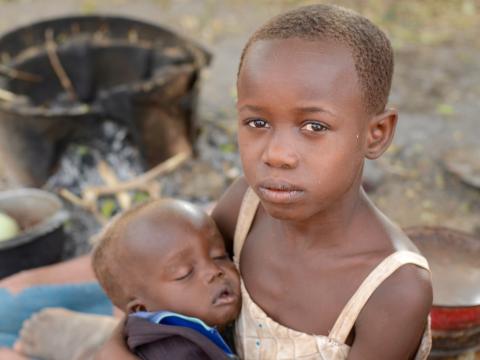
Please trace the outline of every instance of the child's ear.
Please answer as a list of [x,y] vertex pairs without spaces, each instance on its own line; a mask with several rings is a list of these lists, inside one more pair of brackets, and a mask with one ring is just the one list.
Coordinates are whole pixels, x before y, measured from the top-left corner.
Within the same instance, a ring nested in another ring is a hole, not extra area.
[[373,116],[370,120],[368,126],[367,147],[365,156],[369,159],[375,159],[382,155],[389,146],[393,138],[398,118],[398,113],[396,109],[387,109],[380,114]]
[[127,307],[127,311],[130,315],[130,313],[134,313],[140,311],[147,311],[146,307],[139,299],[135,298],[128,302]]

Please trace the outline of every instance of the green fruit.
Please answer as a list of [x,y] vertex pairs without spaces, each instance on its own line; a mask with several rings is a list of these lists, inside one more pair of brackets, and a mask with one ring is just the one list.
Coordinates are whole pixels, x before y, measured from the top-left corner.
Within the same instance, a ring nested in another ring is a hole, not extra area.
[[14,237],[20,232],[20,229],[16,221],[11,217],[4,213],[0,212],[0,241],[4,241]]

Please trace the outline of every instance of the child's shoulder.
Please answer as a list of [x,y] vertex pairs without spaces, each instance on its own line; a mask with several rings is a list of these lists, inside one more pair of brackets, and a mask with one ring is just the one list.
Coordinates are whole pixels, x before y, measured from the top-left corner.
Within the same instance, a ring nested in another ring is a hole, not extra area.
[[[429,271],[413,264],[406,264],[399,268],[376,289],[362,310],[355,324],[356,337],[355,342],[356,347],[367,349],[373,345],[382,353],[383,349],[378,349],[379,342],[385,349],[382,358],[389,358],[390,354],[396,354],[401,353],[401,349],[417,349],[418,342],[427,327],[426,320],[431,308],[433,297],[431,279]],[[404,358],[410,358],[412,354],[410,353]]]
[[407,264],[400,267],[379,286],[372,295],[366,308],[368,311],[368,307],[378,310],[382,308],[386,310],[390,308],[395,309],[403,308],[402,313],[404,309],[407,315],[410,310],[419,311],[429,311],[432,301],[432,290],[431,279],[429,270],[425,269],[414,264]]
[[241,204],[246,191],[248,189],[248,185],[244,177],[242,176],[233,182],[218,201],[212,213],[212,216],[225,240],[227,250],[231,253],[233,246],[233,240],[236,224],[240,209]]

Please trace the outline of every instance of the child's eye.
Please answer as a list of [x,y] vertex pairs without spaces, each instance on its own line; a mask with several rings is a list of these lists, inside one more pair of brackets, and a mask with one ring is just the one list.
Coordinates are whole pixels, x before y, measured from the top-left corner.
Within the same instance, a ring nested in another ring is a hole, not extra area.
[[247,125],[254,128],[266,128],[270,127],[267,121],[266,121],[262,119],[253,119],[248,121],[247,120]]
[[175,279],[173,280],[178,281],[184,280],[190,277],[193,273],[193,268],[189,270],[187,270],[189,271],[184,274],[175,278]]
[[226,253],[221,255],[215,256],[212,258],[215,260],[229,260],[229,258],[228,253],[227,255]]
[[313,132],[320,132],[328,130],[328,127],[319,122],[309,122],[302,126],[303,131],[304,130],[305,130]]

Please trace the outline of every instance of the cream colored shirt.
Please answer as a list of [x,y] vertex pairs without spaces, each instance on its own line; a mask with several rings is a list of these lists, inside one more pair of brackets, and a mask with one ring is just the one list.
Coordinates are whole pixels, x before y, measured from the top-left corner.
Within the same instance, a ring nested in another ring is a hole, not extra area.
[[[286,327],[276,322],[267,315],[251,298],[243,283],[241,285],[242,298],[243,304],[235,329],[235,339],[236,349],[241,359],[248,360],[285,360],[289,359],[316,360],[342,360],[347,359],[350,348],[345,342],[359,314],[370,296],[381,283],[400,267],[406,264],[414,264],[425,269],[429,269],[426,259],[414,251],[415,247],[399,230],[386,223],[389,232],[397,234],[393,243],[403,242],[403,246],[396,246],[401,249],[382,261],[366,278],[342,311],[328,336],[315,335],[303,333]],[[252,190],[248,189],[242,203],[236,229],[234,243],[234,259],[238,268],[241,250],[251,225],[259,203],[259,199]],[[427,359],[431,346],[430,318],[415,358],[417,360]]]

